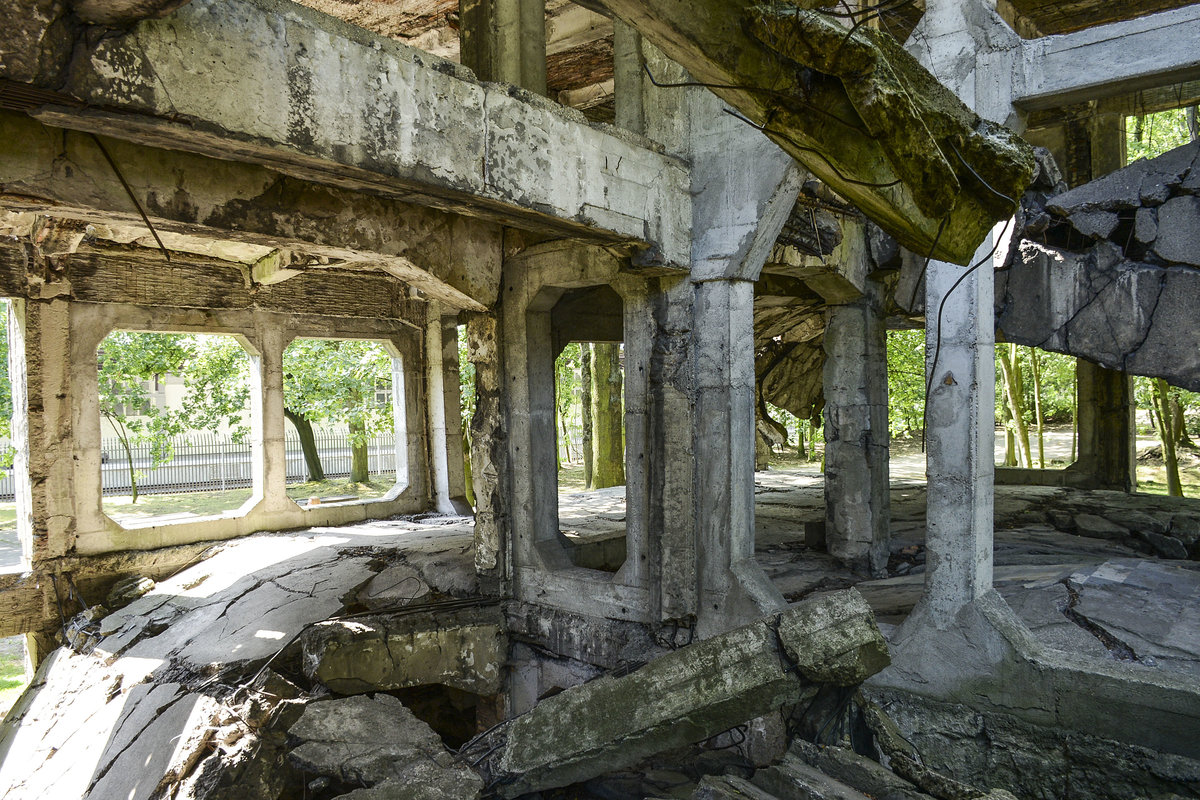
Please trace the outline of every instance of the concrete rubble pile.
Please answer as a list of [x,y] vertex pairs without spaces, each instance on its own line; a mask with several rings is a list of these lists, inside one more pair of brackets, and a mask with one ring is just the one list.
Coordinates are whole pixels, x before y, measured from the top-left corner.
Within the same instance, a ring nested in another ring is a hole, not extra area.
[[1167,379],[1170,383],[1191,390],[1200,390],[1200,331],[1195,324],[1195,310],[1200,304],[1200,141],[1193,141],[1150,160],[1142,160],[1067,192],[1047,154],[1039,156],[1040,171],[1031,191],[1025,195],[1020,243],[1011,258],[1011,270],[996,277],[997,334],[1010,341],[1083,357],[1109,368]]

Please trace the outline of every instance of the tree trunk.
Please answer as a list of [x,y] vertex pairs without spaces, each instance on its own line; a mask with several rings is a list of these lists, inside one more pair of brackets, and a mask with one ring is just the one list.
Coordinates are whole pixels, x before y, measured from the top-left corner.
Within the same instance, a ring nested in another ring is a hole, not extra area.
[[325,480],[325,476],[317,448],[311,423],[301,415],[285,407],[284,412],[285,418],[292,423],[298,435],[310,482],[320,482]]
[[1033,372],[1035,413],[1038,441],[1039,469],[1045,469],[1044,439],[1044,421],[1042,409],[1042,391],[1040,369],[1040,359],[1035,348],[1030,348],[1030,352]]
[[584,342],[580,344],[581,356],[581,399],[582,411],[581,415],[582,437],[581,441],[585,488],[589,489],[593,488],[594,446],[593,437],[592,398],[592,344]]
[[1170,393],[1170,404],[1172,413],[1173,427],[1177,446],[1191,449],[1195,449],[1195,445],[1190,438],[1186,429],[1185,411],[1183,406],[1178,397],[1175,393]]
[[368,441],[365,424],[362,420],[352,420],[348,423],[349,437],[351,449],[351,461],[350,482],[355,483],[369,483],[369,475]]
[[1016,441],[1013,433],[1013,429],[1011,417],[1011,412],[1007,403],[1002,406],[1001,413],[1001,420],[1005,433],[1005,454],[1003,464],[1004,467],[1015,467],[1019,465],[1019,461],[1016,452]]
[[1022,448],[1022,453],[1026,467],[1032,468],[1032,462],[1028,432],[1023,416],[1019,368],[1016,363],[1016,345],[1010,345],[1006,350],[1000,348],[997,352],[1001,364],[1007,398],[1015,435],[1018,443]]
[[136,472],[133,461],[132,449],[128,439],[128,433],[122,421],[114,415],[105,413],[112,423],[115,431],[122,446],[125,451],[128,470],[131,487],[131,504],[136,504],[139,496],[136,478]]
[[476,500],[474,492],[471,459],[470,456],[471,452],[471,448],[468,423],[465,419],[462,423],[462,440],[464,472],[464,493],[467,501],[474,509],[476,506]]
[[1162,449],[1167,481],[1167,493],[1171,496],[1183,496],[1176,452],[1176,437],[1173,429],[1169,395],[1169,386],[1163,378],[1153,378],[1154,416],[1156,420]]
[[593,488],[598,489],[625,484],[622,397],[622,376],[618,344],[596,343],[593,347],[593,415],[594,437]]
[[1079,427],[1078,422],[1079,415],[1078,394],[1078,358],[1076,364],[1076,376],[1071,385],[1072,397],[1072,433],[1070,459],[1070,463],[1074,463],[1077,460]]

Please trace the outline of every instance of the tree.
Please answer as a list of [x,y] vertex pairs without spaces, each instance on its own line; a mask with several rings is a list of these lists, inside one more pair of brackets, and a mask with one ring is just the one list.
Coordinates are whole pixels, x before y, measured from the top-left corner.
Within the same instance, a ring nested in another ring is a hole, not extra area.
[[471,424],[476,409],[476,367],[470,359],[470,352],[467,341],[466,326],[458,326],[460,414],[461,419],[465,490],[466,499],[472,507],[476,506],[476,499],[474,494],[470,436]]
[[592,347],[591,343],[581,343],[581,350],[581,426],[582,430],[581,443],[584,477],[584,485],[589,489],[593,487],[593,475],[595,456],[593,433],[592,397],[593,392]]
[[924,330],[899,330],[887,332],[887,362],[889,393],[889,423],[891,438],[920,438],[924,427],[925,365]]
[[283,359],[285,416],[296,426],[311,481],[324,480],[324,473],[316,447],[312,424],[322,422],[343,422],[347,425],[351,456],[351,482],[362,483],[368,480],[367,442],[372,434],[391,427],[393,420],[391,403],[380,404],[375,401],[376,390],[382,383],[391,381],[391,358],[379,343],[362,340],[297,339],[285,349]]
[[592,374],[593,378],[593,426],[594,456],[592,488],[598,489],[625,484],[622,398],[623,380],[620,359],[620,345],[611,343],[595,343],[592,348],[593,352]]
[[193,337],[185,335],[114,331],[104,339],[97,351],[100,413],[110,424],[125,454],[131,488],[131,502],[136,503],[139,496],[133,450],[136,444],[149,443],[152,462],[155,466],[168,462],[173,457],[172,438],[184,430],[183,417],[169,409],[156,407],[151,403],[147,383],[170,374],[178,374],[194,352]]

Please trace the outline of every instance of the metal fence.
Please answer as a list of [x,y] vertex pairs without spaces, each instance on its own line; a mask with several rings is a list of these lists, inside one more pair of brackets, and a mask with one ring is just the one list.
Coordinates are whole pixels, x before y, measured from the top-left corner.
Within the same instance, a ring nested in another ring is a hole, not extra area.
[[[144,442],[132,446],[132,462],[139,493],[154,494],[218,491],[252,487],[252,459],[250,442],[235,443],[229,437],[206,434],[194,434],[172,440],[172,457],[165,463],[155,466],[152,445]],[[130,460],[119,439],[102,439],[101,486],[104,497],[130,494]],[[351,449],[344,432],[315,431],[316,444],[327,479],[349,478],[351,463]],[[396,451],[394,434],[375,436],[368,441],[368,467],[370,476],[396,474]],[[298,437],[293,434],[285,438],[287,483],[292,484],[307,481],[307,471]],[[0,500],[13,500],[15,488],[13,476],[10,469],[0,477]]]

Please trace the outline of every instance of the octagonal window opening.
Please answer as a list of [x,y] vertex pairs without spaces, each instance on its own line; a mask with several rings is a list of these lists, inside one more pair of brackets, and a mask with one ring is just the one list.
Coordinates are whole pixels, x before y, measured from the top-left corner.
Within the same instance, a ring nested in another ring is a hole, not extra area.
[[243,514],[255,495],[254,400],[259,361],[238,337],[230,335],[112,330],[100,344],[96,351],[100,442],[101,509],[112,519],[127,529]]
[[327,505],[391,500],[402,491],[407,474],[403,366],[399,351],[388,341],[363,339],[297,338],[283,352],[284,416],[288,422],[285,432],[287,495],[304,509]]
[[623,300],[610,286],[600,286],[566,291],[551,311],[552,346],[554,350],[554,417],[558,499],[558,528],[570,546],[572,561],[576,566],[614,572],[626,562],[626,501],[625,392]]

